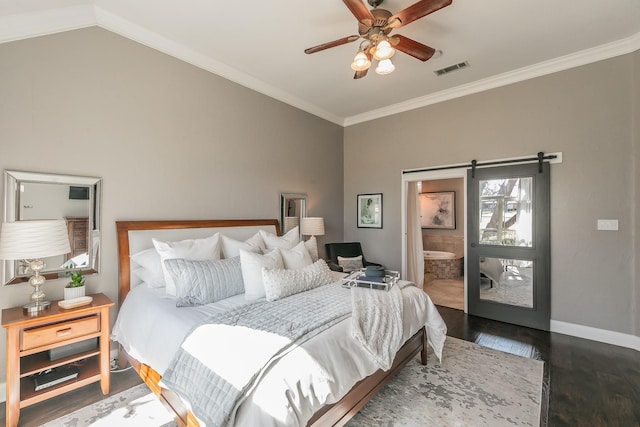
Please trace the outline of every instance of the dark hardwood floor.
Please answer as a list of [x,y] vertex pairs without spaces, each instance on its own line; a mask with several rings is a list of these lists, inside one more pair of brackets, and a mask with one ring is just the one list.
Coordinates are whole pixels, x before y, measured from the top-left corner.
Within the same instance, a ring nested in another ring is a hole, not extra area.
[[[94,383],[65,394],[31,406],[24,408],[20,411],[19,427],[36,427],[99,401],[105,398],[101,390],[99,383]],[[133,369],[129,369],[123,372],[112,373],[111,378],[111,384],[109,396],[128,389],[142,382],[136,373]],[[4,401],[0,406],[0,425],[6,425],[5,409],[6,407]]]
[[[540,331],[466,315],[462,311],[443,307],[438,307],[448,327],[448,335],[502,351],[544,361],[543,406],[542,424],[550,426],[628,427],[640,426],[640,353],[633,350],[564,335]],[[20,426],[30,427],[37,426],[104,398],[97,383],[21,410]],[[111,374],[111,395],[141,383],[132,369],[125,372]],[[3,402],[0,406],[2,425],[4,422],[5,406]]]

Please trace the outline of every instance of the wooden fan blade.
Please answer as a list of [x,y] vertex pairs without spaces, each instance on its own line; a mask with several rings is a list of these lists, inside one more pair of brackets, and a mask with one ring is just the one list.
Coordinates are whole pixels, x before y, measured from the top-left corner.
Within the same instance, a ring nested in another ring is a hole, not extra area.
[[368,69],[361,71],[356,71],[353,78],[355,79],[359,79],[364,77],[367,75],[368,71]]
[[391,16],[388,20],[387,28],[399,28],[449,5],[452,3],[452,0],[422,0]]
[[320,45],[305,49],[305,54],[310,54],[314,53],[334,47],[349,43],[357,40],[361,37],[357,35],[350,35],[350,36],[322,44]]
[[351,12],[356,18],[359,22],[363,21],[368,20],[369,27],[375,20],[371,13],[362,0],[343,0],[344,3]]
[[411,56],[424,62],[431,58],[437,50],[430,47],[411,39],[398,34],[390,38],[390,42],[394,48]]

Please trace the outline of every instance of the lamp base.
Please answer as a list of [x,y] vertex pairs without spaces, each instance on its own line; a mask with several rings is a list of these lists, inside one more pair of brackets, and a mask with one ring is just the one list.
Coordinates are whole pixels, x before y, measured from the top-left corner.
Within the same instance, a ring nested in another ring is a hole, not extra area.
[[36,314],[44,310],[50,309],[51,305],[51,301],[34,301],[23,306],[23,313],[26,314]]

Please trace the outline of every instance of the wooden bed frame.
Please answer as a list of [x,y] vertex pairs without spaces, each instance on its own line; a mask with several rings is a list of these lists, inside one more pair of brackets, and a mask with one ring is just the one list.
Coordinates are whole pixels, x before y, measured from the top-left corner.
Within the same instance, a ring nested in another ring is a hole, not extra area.
[[[427,362],[426,341],[426,331],[424,326],[402,346],[396,355],[391,369],[386,371],[379,370],[359,382],[339,401],[331,405],[327,405],[317,412],[309,422],[307,426],[343,426],[350,419],[417,354],[421,353],[421,363],[425,366]],[[253,226],[275,226],[276,232],[280,235],[278,219],[258,219],[256,220],[231,220],[125,221],[116,221],[119,271],[118,300],[120,307],[130,289],[130,258],[129,231],[232,227]],[[168,409],[176,414],[176,421],[180,426],[191,427],[199,427],[196,417],[187,409],[177,394],[159,386],[161,376],[151,367],[138,361],[127,354],[120,345],[119,365],[124,366],[128,361],[147,385]]]

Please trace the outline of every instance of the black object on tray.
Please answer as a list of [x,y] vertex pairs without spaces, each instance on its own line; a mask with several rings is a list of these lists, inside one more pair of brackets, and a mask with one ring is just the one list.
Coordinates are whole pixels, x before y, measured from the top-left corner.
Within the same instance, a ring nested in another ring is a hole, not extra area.
[[385,275],[385,271],[383,267],[381,266],[367,266],[364,270],[364,275],[368,278],[366,279],[375,278],[383,278]]

